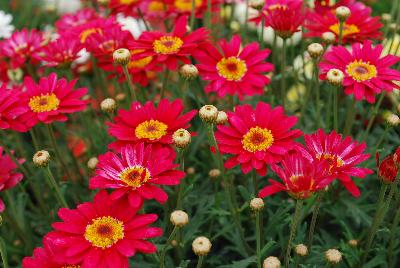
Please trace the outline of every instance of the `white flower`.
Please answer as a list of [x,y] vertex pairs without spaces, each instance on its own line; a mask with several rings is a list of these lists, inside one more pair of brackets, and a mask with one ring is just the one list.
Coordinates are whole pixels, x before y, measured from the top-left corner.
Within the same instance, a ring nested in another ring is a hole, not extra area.
[[121,25],[123,30],[129,31],[135,38],[138,38],[145,29],[145,25],[142,20],[138,20],[130,16],[126,17],[121,14],[118,14],[117,17],[117,22]]
[[12,34],[15,28],[11,23],[11,22],[13,18],[11,14],[6,14],[4,11],[0,10],[0,38],[9,38]]
[[47,9],[52,10],[56,10],[58,14],[73,13],[82,8],[82,5],[81,0],[43,0],[44,4]]

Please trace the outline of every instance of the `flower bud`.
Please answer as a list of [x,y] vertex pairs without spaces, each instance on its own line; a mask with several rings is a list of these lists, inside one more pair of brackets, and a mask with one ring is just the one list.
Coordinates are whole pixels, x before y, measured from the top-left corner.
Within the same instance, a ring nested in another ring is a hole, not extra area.
[[179,72],[182,77],[188,80],[194,79],[194,78],[198,77],[199,73],[199,72],[196,66],[191,64],[184,64],[180,69],[180,71]]
[[399,116],[393,113],[389,113],[385,118],[386,121],[390,126],[394,127],[400,124],[400,120]]
[[254,211],[261,211],[264,207],[264,203],[263,199],[259,198],[253,198],[250,202],[250,208]]
[[330,69],[326,75],[327,81],[333,85],[338,86],[342,85],[344,79],[344,75],[342,71],[338,69]]
[[352,239],[348,241],[348,244],[352,247],[357,247],[358,245],[358,240]]
[[228,118],[227,114],[223,111],[219,111],[217,117],[216,121],[217,125],[223,125],[228,122]]
[[334,44],[336,41],[336,35],[334,33],[330,32],[324,32],[322,35],[322,39],[325,43],[330,44]]
[[211,105],[206,105],[202,107],[199,112],[199,115],[202,120],[207,123],[212,123],[212,124],[216,122],[218,115],[218,110],[215,106]]
[[191,134],[185,129],[179,129],[174,132],[172,137],[173,139],[174,145],[178,148],[183,149],[187,147],[190,144],[191,140]]
[[281,263],[279,259],[278,258],[274,256],[269,256],[271,257],[267,257],[264,261],[263,264],[263,268],[279,268],[281,267]]
[[114,99],[110,98],[107,98],[103,100],[100,105],[102,111],[108,113],[112,113],[116,110],[117,106],[116,101]]
[[397,169],[400,169],[400,147],[398,147],[393,155],[393,159],[395,166],[396,164]]
[[97,157],[93,157],[89,159],[87,163],[87,166],[88,168],[93,170],[94,169],[95,169],[99,161]]
[[118,93],[115,97],[117,101],[121,101],[125,100],[126,96],[126,94],[122,93]]
[[199,237],[198,237],[193,241],[192,246],[193,251],[196,255],[200,256],[204,256],[208,254],[210,252],[212,245],[209,239],[203,236]]
[[344,6],[340,6],[336,8],[336,12],[335,13],[338,20],[342,22],[346,21],[349,16],[351,15],[351,11],[348,7]]
[[396,23],[392,23],[390,24],[389,25],[389,29],[390,31],[395,33],[396,31],[397,33],[398,27]]
[[262,9],[264,6],[266,1],[264,0],[251,0],[249,1],[249,5],[252,9],[253,8],[257,10],[262,10]]
[[173,239],[171,242],[171,245],[174,247],[176,247],[178,244],[177,240]]
[[195,168],[191,167],[189,167],[186,169],[186,173],[189,175],[191,175],[195,174]]
[[300,256],[303,257],[307,255],[308,255],[308,249],[306,245],[302,244],[299,244],[295,246],[295,253]]
[[209,171],[209,176],[212,178],[217,178],[221,175],[221,171],[218,169],[213,169]]
[[170,220],[173,225],[179,228],[180,228],[188,224],[189,220],[188,214],[185,212],[181,210],[176,210],[172,212],[170,216]]
[[395,181],[398,172],[398,168],[396,167],[394,159],[394,155],[390,155],[383,159],[383,160],[380,164],[378,170],[378,176],[380,180],[384,183],[389,184]]
[[232,31],[232,32],[236,33],[240,31],[240,23],[237,21],[235,20],[230,23],[230,28]]
[[116,50],[113,52],[113,59],[115,63],[122,65],[126,65],[130,62],[131,56],[131,54],[129,50],[125,48],[121,48]]
[[342,255],[340,251],[336,249],[330,249],[325,252],[325,257],[327,261],[331,264],[335,264],[339,263],[342,259]]
[[50,156],[49,152],[44,150],[39,150],[41,151],[36,152],[33,157],[33,163],[38,167],[45,167],[49,164],[50,160]]
[[383,22],[387,23],[391,21],[392,20],[392,16],[391,15],[387,13],[383,13],[381,17]]
[[322,45],[318,43],[313,43],[308,46],[307,50],[311,57],[315,59],[320,57],[324,53],[324,49]]

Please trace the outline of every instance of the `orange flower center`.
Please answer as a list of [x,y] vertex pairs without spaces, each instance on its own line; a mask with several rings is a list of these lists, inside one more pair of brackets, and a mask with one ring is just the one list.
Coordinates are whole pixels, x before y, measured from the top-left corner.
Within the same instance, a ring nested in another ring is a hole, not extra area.
[[84,235],[85,239],[91,243],[95,247],[103,249],[109,248],[113,245],[120,240],[124,238],[124,227],[123,222],[117,219],[110,216],[103,216],[92,220],[91,224],[87,225]]
[[159,39],[154,41],[153,43],[153,47],[154,51],[158,54],[167,54],[165,55],[172,54],[178,53],[183,44],[183,42],[181,38],[173,36],[163,36]]
[[141,123],[137,126],[135,130],[135,134],[138,139],[145,139],[154,140],[159,139],[165,135],[167,134],[167,132],[168,126],[165,124],[157,120],[148,120]]
[[54,110],[58,110],[57,109],[60,103],[60,101],[54,93],[48,94],[42,94],[39,96],[30,97],[29,106],[33,112],[39,113],[42,112],[46,112]]
[[[343,26],[342,36],[345,37],[350,35],[359,33],[360,31],[360,30],[357,25],[344,23]],[[340,25],[341,24],[337,23],[330,26],[329,29],[338,36],[339,36],[340,30]]]
[[129,5],[134,3],[138,1],[139,0],[119,0],[119,3],[123,5]]
[[[192,10],[193,2],[192,0],[175,0],[174,4],[175,8],[181,12],[188,12]],[[195,7],[196,9],[202,5],[202,0],[195,0]]]
[[150,178],[150,173],[148,169],[141,166],[132,166],[134,167],[129,167],[125,169],[120,173],[120,177],[122,181],[133,188],[138,188],[148,181]]
[[155,12],[164,11],[165,7],[163,3],[160,1],[151,1],[148,7],[148,10],[151,11]]
[[349,75],[355,80],[359,82],[369,80],[377,76],[377,70],[376,66],[373,65],[368,62],[365,62],[361,60],[355,60],[347,65],[346,70],[347,74]]
[[232,81],[237,81],[241,80],[246,73],[247,71],[247,67],[246,62],[237,57],[232,56],[227,58],[223,58],[217,63],[216,67],[219,75],[227,80]]
[[79,268],[82,266],[78,265],[65,265],[60,268]]
[[252,128],[243,136],[242,143],[244,149],[248,151],[253,153],[257,151],[264,151],[268,149],[274,142],[274,138],[272,133],[270,129],[262,128],[257,126]]
[[96,33],[101,33],[103,32],[102,29],[98,28],[91,28],[84,30],[80,35],[80,39],[81,43],[85,43],[88,37],[93,34]]

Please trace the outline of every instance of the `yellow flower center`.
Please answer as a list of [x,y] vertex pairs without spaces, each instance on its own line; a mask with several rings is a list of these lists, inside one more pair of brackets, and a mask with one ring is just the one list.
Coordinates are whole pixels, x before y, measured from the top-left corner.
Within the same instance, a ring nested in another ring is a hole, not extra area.
[[321,157],[322,157],[327,160],[331,164],[331,168],[333,166],[335,158],[336,158],[336,167],[340,167],[344,165],[346,163],[338,156],[336,156],[332,154],[327,153],[323,153],[323,154],[317,156],[317,159],[321,159]]
[[[344,23],[343,27],[342,36],[345,37],[349,35],[356,34],[360,32],[360,30],[357,25],[352,24],[348,24]],[[340,30],[340,26],[339,23],[338,23],[331,25],[329,28],[331,31],[337,35],[339,35]]]
[[138,1],[139,0],[119,0],[119,3],[123,5],[129,5],[134,3]]
[[155,12],[160,11],[164,11],[165,7],[163,3],[160,1],[151,1],[148,7],[148,10],[151,11]]
[[272,133],[270,129],[262,128],[257,126],[252,128],[243,136],[242,143],[244,149],[250,152],[263,151],[267,150],[274,142],[274,138]]
[[268,5],[268,10],[271,11],[273,11],[277,9],[281,9],[285,10],[287,9],[287,5],[283,4],[274,4],[269,6]]
[[183,40],[178,37],[172,36],[163,36],[159,39],[154,41],[153,43],[153,47],[154,51],[158,54],[173,54],[179,52],[179,51],[183,44]]
[[368,62],[365,62],[361,60],[355,60],[347,65],[346,70],[347,74],[349,75],[355,80],[359,82],[368,80],[373,78],[377,76],[377,70],[376,66],[372,65]]
[[[128,68],[138,68],[138,69],[146,67],[152,60],[153,58],[152,56],[148,56],[140,59],[132,60],[128,63]],[[139,49],[135,49],[137,50],[131,50],[131,55],[134,55],[143,52],[143,50]]]
[[141,166],[132,166],[134,167],[129,167],[125,169],[120,173],[120,177],[123,182],[130,186],[134,188],[138,188],[148,181],[150,178],[150,173],[148,169]]
[[[193,2],[192,0],[175,0],[174,5],[176,9],[182,12],[188,12],[192,10]],[[195,7],[196,9],[201,6],[202,2],[202,0],[195,0]]]
[[247,67],[245,61],[244,61],[237,57],[232,56],[227,58],[223,58],[218,62],[216,67],[220,76],[230,81],[237,81],[241,80],[246,73],[247,71]]
[[80,39],[81,43],[85,43],[88,37],[93,34],[96,33],[102,33],[102,30],[99,28],[91,28],[84,30],[80,35]]
[[148,120],[141,123],[137,126],[135,130],[135,134],[138,139],[145,139],[154,140],[159,139],[165,135],[166,135],[168,127],[167,125],[157,120]]
[[42,112],[46,112],[54,110],[58,110],[57,109],[60,103],[59,98],[58,100],[57,96],[53,93],[49,94],[43,94],[39,96],[35,96],[30,98],[29,105],[32,111],[38,113]]
[[120,240],[124,238],[124,227],[123,222],[117,219],[110,216],[103,216],[92,220],[91,224],[87,225],[84,236],[86,240],[90,242],[93,246],[104,249],[109,248],[113,245]]

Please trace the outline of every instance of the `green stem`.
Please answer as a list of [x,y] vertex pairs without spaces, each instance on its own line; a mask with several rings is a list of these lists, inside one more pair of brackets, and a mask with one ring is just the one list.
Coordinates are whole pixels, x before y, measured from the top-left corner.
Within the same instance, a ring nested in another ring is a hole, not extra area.
[[393,259],[393,251],[396,239],[398,236],[396,233],[396,229],[397,229],[400,223],[400,201],[397,206],[396,211],[390,230],[390,238],[389,242],[387,259],[389,264],[388,266],[389,268],[392,267]]
[[161,86],[160,99],[161,101],[164,98],[165,92],[166,87],[168,83],[168,80],[170,72],[167,68],[167,70],[165,72],[162,84]]
[[210,29],[211,31],[212,27],[212,5],[211,0],[207,0],[207,12],[208,16],[207,14],[208,20],[208,29]]
[[369,133],[373,124],[375,120],[376,115],[377,115],[382,102],[385,96],[385,95],[384,91],[380,96],[373,110],[372,114],[370,118],[366,129],[363,136],[362,140],[365,141],[367,140]]
[[45,169],[46,172],[47,182],[50,188],[52,188],[56,191],[55,192],[56,197],[60,203],[61,206],[67,208],[68,208],[68,205],[60,189],[58,184],[55,179],[48,165]]
[[334,92],[333,109],[333,118],[334,128],[337,133],[338,131],[338,101],[339,87],[334,87]]
[[386,125],[385,129],[383,133],[379,139],[376,146],[376,151],[378,150],[380,146],[383,142],[385,139],[387,134],[391,128],[390,126]]
[[317,115],[316,121],[317,125],[317,129],[319,129],[321,124],[321,118],[320,120],[321,115],[320,98],[320,88],[318,74],[318,62],[315,58],[314,61],[314,82],[316,93],[315,98],[316,96],[316,117]]
[[289,238],[286,250],[285,259],[285,267],[288,268],[289,268],[290,258],[292,246],[292,243],[294,239],[296,233],[297,227],[299,223],[301,216],[301,212],[303,204],[303,200],[297,200],[296,202],[296,206],[292,221]]
[[33,129],[32,128],[29,132],[34,146],[35,151],[38,151],[39,149],[39,148],[36,136]]
[[312,242],[313,244],[313,239],[316,223],[318,217],[319,211],[321,206],[324,193],[323,192],[319,192],[317,197],[315,206],[313,212],[308,235],[308,244],[307,246],[309,250],[311,250]]
[[190,21],[190,31],[194,32],[192,31],[194,31],[195,15],[196,7],[195,8],[196,4],[196,0],[192,0],[191,14]]
[[345,127],[343,132],[345,136],[349,135],[351,132],[354,121],[355,113],[355,106],[356,102],[355,98],[353,98],[349,107],[347,110],[348,111],[345,124]]
[[[180,185],[179,183],[179,188],[177,198],[177,206],[176,204],[177,209],[182,209],[182,198],[183,192],[185,188],[185,180],[181,180]],[[184,170],[184,151],[183,149],[179,149],[179,160],[180,168],[183,172]]]
[[143,22],[145,26],[146,30],[146,31],[150,31],[151,30],[148,24],[147,23],[146,19],[144,17],[143,13],[140,8],[137,8],[137,13],[138,11],[139,16]]
[[339,29],[338,44],[341,45],[342,43],[343,35],[344,21],[340,21],[339,24]]
[[3,268],[9,268],[7,255],[6,244],[2,237],[0,237],[0,249],[1,259],[2,257]]
[[129,90],[131,95],[132,101],[136,102],[137,100],[137,98],[134,86],[132,82],[131,76],[128,70],[128,69],[127,65],[122,65],[123,70],[126,80],[128,84]]
[[167,240],[166,244],[163,247],[160,256],[160,268],[164,268],[165,266],[165,258],[166,252],[171,243],[171,242],[175,236],[176,232],[178,231],[178,227],[175,226],[172,231],[170,235]]
[[261,31],[259,39],[260,47],[262,50],[264,47],[264,38],[265,24],[265,20],[263,16],[261,18]]
[[260,211],[256,211],[256,241],[257,263],[257,267],[260,268],[261,268],[261,236],[260,219]]
[[249,8],[249,0],[245,0],[246,9],[245,10],[245,16],[244,27],[244,31],[243,36],[244,34],[244,39],[247,43],[248,37],[248,24]]
[[199,256],[198,262],[196,266],[196,268],[201,268],[204,260],[205,256]]
[[283,107],[285,110],[286,104],[286,71],[285,73],[286,65],[286,39],[283,39],[282,53],[281,64],[281,85],[282,101]]
[[258,189],[258,181],[257,174],[255,169],[253,169],[252,173],[253,189],[254,197],[257,197]]

